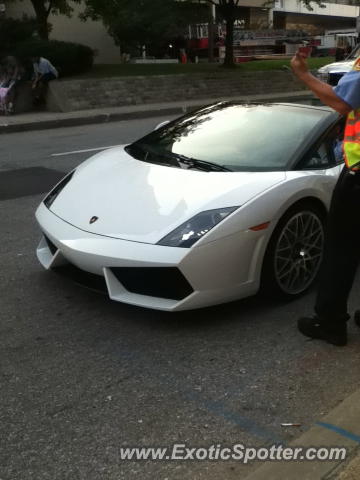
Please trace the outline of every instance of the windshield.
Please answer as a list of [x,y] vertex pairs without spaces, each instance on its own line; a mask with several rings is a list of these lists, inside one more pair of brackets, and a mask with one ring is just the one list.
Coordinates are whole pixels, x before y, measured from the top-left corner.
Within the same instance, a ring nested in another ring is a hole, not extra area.
[[347,60],[354,60],[358,58],[360,54],[360,45],[357,45],[350,54],[347,58]]
[[294,157],[295,152],[303,145],[318,124],[328,113],[320,110],[284,105],[239,105],[226,103],[209,107],[196,112],[171,123],[139,140],[126,148],[129,154],[141,160],[172,166],[180,166],[171,163],[171,158],[180,156],[211,163],[232,171],[267,170],[285,170],[288,164]]

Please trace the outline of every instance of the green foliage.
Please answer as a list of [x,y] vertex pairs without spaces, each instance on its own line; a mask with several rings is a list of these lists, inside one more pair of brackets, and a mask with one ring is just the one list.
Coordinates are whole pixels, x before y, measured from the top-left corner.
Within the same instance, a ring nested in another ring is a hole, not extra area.
[[36,20],[25,16],[21,19],[6,18],[0,18],[0,52],[5,53],[9,53],[14,45],[21,42],[25,42],[31,39],[34,35],[36,31]]
[[203,6],[188,1],[166,0],[114,0],[108,3],[101,0],[85,0],[86,8],[82,18],[102,19],[108,30],[115,40],[117,44],[121,44],[123,48],[135,48],[143,45],[156,47],[170,39],[183,35],[187,30],[188,24],[206,20],[208,16],[204,15]]
[[23,62],[28,64],[30,58],[34,56],[39,56],[44,57],[51,61],[55,67],[59,69],[61,75],[67,76],[68,75],[79,74],[87,71],[91,69],[93,65],[94,55],[94,51],[89,47],[79,44],[67,42],[53,41],[34,40],[25,43],[19,44],[13,48],[13,54],[23,61]]
[[61,14],[69,16],[73,13],[73,4],[75,3],[79,4],[83,0],[30,0],[35,10],[38,9],[44,8],[47,12],[55,14]]
[[[37,30],[38,34],[42,39],[47,40],[51,27],[48,23],[48,18],[51,13],[55,15],[60,14],[66,15],[70,17],[73,11],[73,4],[75,3],[79,4],[83,0],[30,0],[33,7],[36,18]],[[13,0],[5,0],[8,2],[15,1]]]

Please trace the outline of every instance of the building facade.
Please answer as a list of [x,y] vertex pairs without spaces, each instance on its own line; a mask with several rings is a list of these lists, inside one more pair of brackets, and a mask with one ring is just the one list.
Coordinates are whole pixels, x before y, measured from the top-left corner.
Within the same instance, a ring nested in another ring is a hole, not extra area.
[[265,7],[265,0],[239,0],[238,19],[244,29],[256,30],[269,28],[294,30],[302,30],[307,31],[312,34],[322,34],[325,30],[346,29],[356,28],[356,19],[359,15],[360,6],[356,6],[357,0],[323,0],[323,8],[314,3],[311,12],[300,0],[273,0],[273,7]]
[[355,6],[353,0],[327,0],[323,2],[323,7],[313,4],[312,6],[313,10],[309,11],[303,3],[296,0],[275,0],[272,12],[274,28],[283,29],[301,29],[307,31],[312,34],[322,34],[327,30],[356,29],[356,20],[359,15],[359,6]]
[[272,9],[264,7],[264,0],[240,0],[239,5],[239,15],[246,29],[268,28],[269,26],[276,29],[301,30],[305,30],[312,34],[322,34],[325,30],[344,29],[356,28],[356,19],[360,13],[360,8],[356,4],[357,0],[324,0],[322,8],[313,2],[311,11],[300,0],[274,0]]

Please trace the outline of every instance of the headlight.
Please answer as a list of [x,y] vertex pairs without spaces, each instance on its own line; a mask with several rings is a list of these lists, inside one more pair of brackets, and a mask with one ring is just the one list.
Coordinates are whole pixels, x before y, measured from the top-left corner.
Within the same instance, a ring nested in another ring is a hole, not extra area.
[[45,203],[46,207],[50,209],[51,206],[54,202],[57,197],[64,188],[70,181],[72,178],[74,174],[75,170],[71,172],[63,178],[47,196],[44,200],[44,205]]
[[177,228],[158,242],[157,245],[188,248],[190,247],[206,234],[214,227],[239,207],[233,207],[223,208],[205,211],[198,214]]

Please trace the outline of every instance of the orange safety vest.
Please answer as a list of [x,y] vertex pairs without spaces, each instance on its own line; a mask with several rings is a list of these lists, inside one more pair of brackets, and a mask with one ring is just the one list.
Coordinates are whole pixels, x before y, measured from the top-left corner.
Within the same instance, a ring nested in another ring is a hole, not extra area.
[[[345,162],[347,167],[351,170],[360,170],[360,108],[351,111],[348,115],[344,135],[344,141],[343,145]],[[360,75],[360,56],[355,62],[352,70],[359,71]]]

